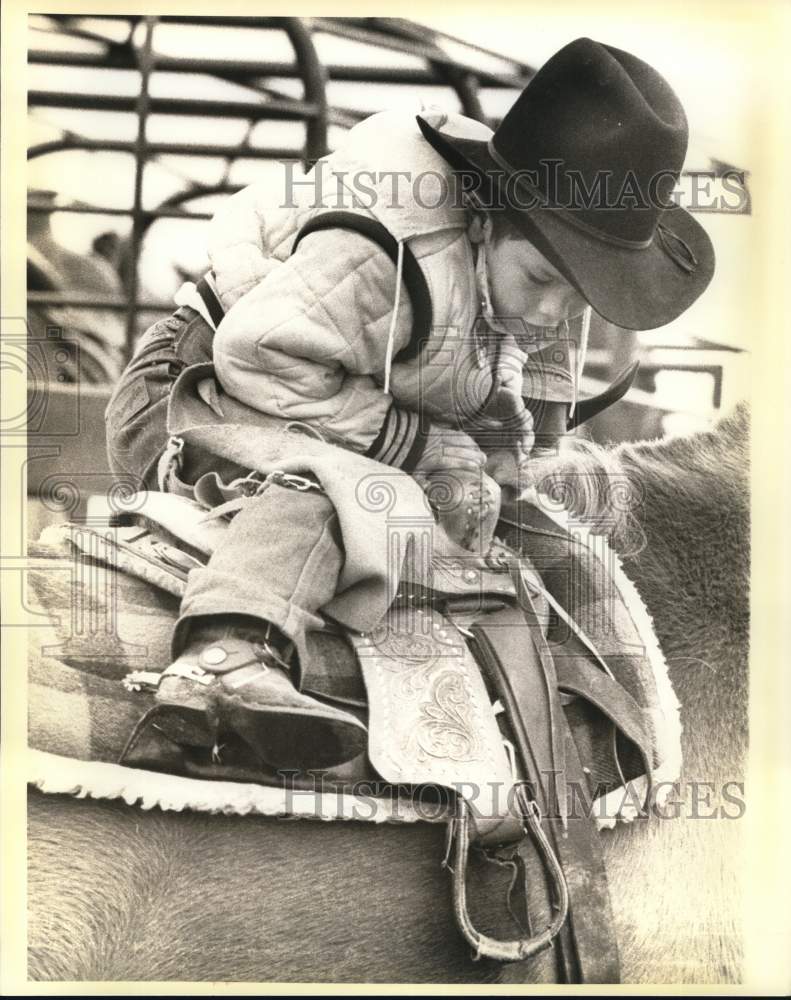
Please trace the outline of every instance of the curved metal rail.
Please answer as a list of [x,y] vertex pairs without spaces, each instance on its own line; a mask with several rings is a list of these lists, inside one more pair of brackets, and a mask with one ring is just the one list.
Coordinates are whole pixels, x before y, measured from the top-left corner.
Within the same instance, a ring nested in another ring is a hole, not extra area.
[[[69,287],[31,289],[27,301],[34,308],[71,306],[92,310],[110,310],[124,317],[128,356],[145,314],[167,313],[173,307],[167,302],[142,300],[139,275],[143,241],[153,225],[164,218],[206,223],[210,213],[189,208],[189,203],[206,196],[236,191],[239,185],[231,182],[231,168],[243,161],[300,161],[307,166],[330,149],[330,127],[350,128],[371,110],[360,106],[342,106],[330,100],[334,84],[372,84],[391,88],[394,95],[411,90],[422,98],[431,87],[455,94],[462,113],[496,127],[497,119],[486,116],[483,98],[497,91],[515,98],[535,72],[531,66],[411,21],[398,18],[350,18],[139,16],[36,15],[29,64],[68,72],[83,71],[76,90],[64,91],[45,80],[28,92],[32,115],[78,111],[137,116],[134,136],[90,137],[79,129],[59,127],[60,135],[34,144],[27,154],[31,161],[70,151],[123,153],[135,158],[127,208],[53,198],[35,190],[29,194],[28,211],[38,217],[56,212],[131,219],[131,233],[124,246],[123,296],[101,297]],[[173,54],[157,43],[158,32],[199,27],[261,32],[256,49],[260,56],[215,57],[208,43],[201,52],[200,39],[183,54]],[[152,207],[143,200],[143,179],[147,164],[169,165],[171,155],[192,160],[211,157],[225,163],[219,182],[205,183],[182,177],[181,188]],[[173,134],[148,138],[151,115],[166,119],[180,116],[232,119],[244,125],[242,140],[226,143],[220,135],[192,142]],[[259,138],[261,122],[301,124],[301,141],[265,145]],[[203,96],[165,84],[166,76],[178,79],[191,75],[216,83],[219,95]],[[323,61],[318,53],[335,38],[344,39],[353,58]],[[592,349],[587,368],[602,378],[620,360],[608,354],[596,363]],[[135,74],[137,85],[126,94],[113,91],[113,73]],[[294,59],[286,60],[272,45],[272,32],[286,39]],[[48,32],[57,35],[57,45],[48,47],[35,39]],[[730,165],[712,161],[709,179],[730,169]],[[299,97],[284,91],[297,79],[303,85]],[[220,88],[231,84],[234,92],[225,97]],[[746,188],[745,212],[750,213],[749,194]]]
[[[127,248],[126,300],[98,303],[94,297],[64,290],[31,292],[30,301],[38,306],[70,304],[88,308],[111,308],[126,311],[127,353],[131,352],[140,313],[166,308],[168,304],[139,301],[139,265],[143,238],[154,221],[165,218],[205,220],[208,213],[185,211],[184,203],[209,194],[234,190],[227,182],[230,168],[237,160],[299,160],[307,166],[329,151],[329,125],[349,127],[366,115],[362,109],[331,107],[326,90],[330,82],[365,82],[400,87],[446,86],[454,89],[464,114],[486,121],[479,95],[480,87],[520,91],[533,71],[530,67],[408,21],[394,18],[138,17],[49,15],[42,23],[60,37],[57,48],[34,44],[28,55],[32,65],[86,70],[98,86],[74,92],[35,87],[29,91],[29,109],[57,109],[136,114],[136,138],[95,139],[63,128],[61,137],[38,143],[28,150],[29,160],[69,151],[121,152],[134,156],[135,166],[129,209],[43,198],[32,191],[27,209],[34,214],[59,212],[131,217],[132,226]],[[260,60],[168,55],[157,51],[156,34],[159,25],[203,26],[283,31],[295,56],[292,62]],[[190,184],[152,209],[143,205],[143,181],[146,164],[168,155],[223,158],[227,163],[223,181],[216,186]],[[246,136],[240,144],[148,140],[148,122],[153,115],[235,118],[247,122]],[[251,99],[151,94],[151,78],[160,73],[199,74],[246,89]],[[304,127],[302,146],[263,146],[250,142],[254,127],[261,121],[300,122]],[[339,36],[360,46],[360,64],[322,65],[315,44],[318,35]],[[139,79],[137,96],[112,93],[101,77],[108,70],[135,72]],[[277,79],[301,79],[303,91],[301,100],[284,94],[266,82]],[[379,66],[366,66],[364,53],[373,45],[383,54]],[[445,39],[466,53],[462,60],[454,60],[441,47]],[[496,56],[504,70],[495,74],[487,64]],[[403,66],[404,53],[423,65]],[[86,43],[94,45],[95,51],[82,51]],[[388,65],[388,53],[394,53],[393,65]]]

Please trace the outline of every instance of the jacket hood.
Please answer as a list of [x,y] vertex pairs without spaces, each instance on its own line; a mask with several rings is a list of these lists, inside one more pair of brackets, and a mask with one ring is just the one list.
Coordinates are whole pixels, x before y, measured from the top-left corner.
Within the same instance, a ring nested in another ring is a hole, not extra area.
[[[445,159],[425,141],[413,114],[388,111],[372,115],[351,129],[340,148],[318,163],[315,168],[344,175],[340,181],[347,195],[347,209],[366,211],[383,224],[398,241],[449,229],[466,229],[468,222],[467,214],[458,196],[456,175]],[[493,133],[481,123],[458,114],[450,114],[437,109],[427,109],[422,116],[442,133],[460,138],[487,140]]]

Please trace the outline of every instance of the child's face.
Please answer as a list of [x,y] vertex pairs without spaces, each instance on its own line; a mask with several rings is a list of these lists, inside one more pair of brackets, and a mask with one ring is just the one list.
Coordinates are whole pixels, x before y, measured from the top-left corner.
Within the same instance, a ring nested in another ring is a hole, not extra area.
[[538,250],[525,239],[507,236],[492,241],[487,250],[491,296],[495,314],[501,318],[522,317],[528,322],[540,326],[554,326],[581,313],[587,304],[585,300]]

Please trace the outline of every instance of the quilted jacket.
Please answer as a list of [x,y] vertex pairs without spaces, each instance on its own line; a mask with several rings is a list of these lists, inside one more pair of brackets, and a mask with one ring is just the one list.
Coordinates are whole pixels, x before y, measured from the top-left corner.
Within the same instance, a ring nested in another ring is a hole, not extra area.
[[[452,169],[421,136],[414,115],[384,111],[352,128],[341,148],[318,162],[306,177],[290,165],[282,165],[279,186],[268,179],[229,198],[212,222],[209,246],[215,289],[226,312],[215,337],[214,362],[218,379],[228,394],[264,413],[309,426],[327,440],[409,471],[420,456],[426,424],[418,415],[460,426],[485,403],[492,386],[492,366],[475,332],[481,303],[480,274],[469,230],[471,216],[454,193]],[[392,260],[379,246],[360,234],[343,230],[320,231],[306,236],[291,255],[296,234],[313,215],[340,208],[374,217],[399,241],[406,241],[426,277],[432,301],[432,331],[426,348],[413,360],[398,359],[412,332],[412,311],[407,291]],[[482,124],[458,115],[423,112],[432,125],[459,136],[488,139],[492,132]]]

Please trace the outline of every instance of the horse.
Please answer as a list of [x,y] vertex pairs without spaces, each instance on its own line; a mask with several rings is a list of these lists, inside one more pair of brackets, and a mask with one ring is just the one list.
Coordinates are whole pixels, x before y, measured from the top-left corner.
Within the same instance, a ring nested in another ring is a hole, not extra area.
[[[81,800],[29,790],[28,977],[36,981],[148,980],[218,982],[553,983],[556,971],[551,950],[528,961],[509,964],[474,959],[453,922],[448,874],[441,869],[445,832],[436,824],[392,825],[348,821],[331,823],[134,809],[119,801]],[[624,477],[640,502],[612,533],[612,543],[651,614],[681,707],[683,768],[671,809],[601,833],[624,983],[738,983],[742,963],[739,878],[747,724],[749,592],[749,417],[743,405],[709,431],[656,441],[620,445],[602,452],[603,468]],[[578,461],[573,451],[555,468],[555,481],[577,481],[595,449],[590,444]],[[489,894],[476,905],[485,916]]]

